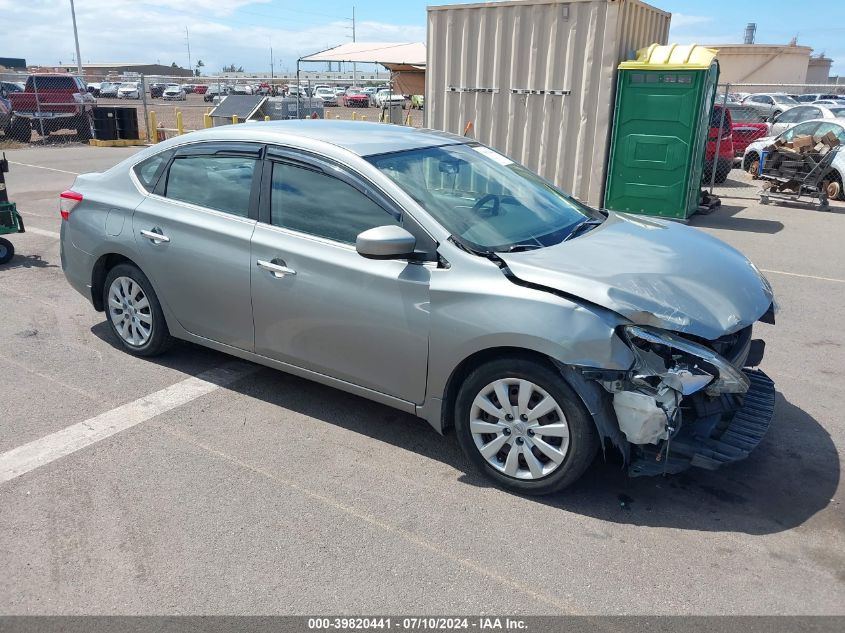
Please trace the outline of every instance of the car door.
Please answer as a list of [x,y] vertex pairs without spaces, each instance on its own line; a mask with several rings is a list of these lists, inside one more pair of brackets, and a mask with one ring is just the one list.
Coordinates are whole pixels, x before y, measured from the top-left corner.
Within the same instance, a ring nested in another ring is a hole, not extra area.
[[191,334],[246,350],[252,350],[254,343],[250,289],[250,240],[256,224],[262,146],[258,144],[236,143],[196,143],[177,149],[156,185],[155,190],[135,210],[132,223],[142,269],[152,281],[161,299],[169,308],[181,326]]
[[432,263],[412,263],[406,260],[368,260],[358,254],[353,243],[360,232],[378,226],[399,224],[418,236],[417,244],[433,256],[435,244],[419,227],[370,185],[336,164],[284,150],[268,150],[263,179],[260,219],[252,239],[252,295],[256,353],[414,403],[422,403],[425,394],[429,332],[429,285]]

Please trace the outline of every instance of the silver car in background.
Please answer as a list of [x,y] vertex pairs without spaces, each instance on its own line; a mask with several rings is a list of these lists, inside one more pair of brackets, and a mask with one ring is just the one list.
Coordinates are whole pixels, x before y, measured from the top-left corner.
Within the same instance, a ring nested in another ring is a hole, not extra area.
[[774,383],[756,369],[763,355],[763,342],[751,338],[755,321],[774,322],[773,294],[767,281],[748,259],[719,240],[682,224],[591,209],[501,154],[468,138],[398,126],[336,121],[287,121],[215,128],[180,136],[149,148],[105,172],[80,176],[61,197],[61,260],[68,282],[104,313],[116,340],[130,354],[150,356],[164,352],[176,338],[186,340],[342,389],[424,418],[441,434],[452,429],[470,460],[497,484],[519,492],[540,494],[558,491],[580,478],[599,450],[620,452],[632,475],[674,473],[695,466],[711,469],[746,457],[764,436],[773,412]]

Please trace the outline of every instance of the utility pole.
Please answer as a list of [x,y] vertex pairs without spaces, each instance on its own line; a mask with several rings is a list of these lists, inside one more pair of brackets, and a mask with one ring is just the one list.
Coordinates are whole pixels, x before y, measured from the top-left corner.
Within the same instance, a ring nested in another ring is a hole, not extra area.
[[[352,11],[352,39],[354,44],[356,41],[356,28],[355,11],[355,7],[353,4]],[[357,64],[353,61],[353,86],[357,86]]]
[[192,64],[190,46],[188,27],[185,25],[186,39],[187,51],[189,64],[188,68],[189,68],[192,78],[194,75],[194,70]]
[[75,44],[76,54],[76,58],[78,74],[81,76],[83,75],[83,71],[81,61],[79,42],[75,12],[74,1],[70,0],[70,4],[72,16],[72,20]]
[[270,56],[271,76],[271,81],[274,77],[274,63],[273,52],[272,43],[270,46]]

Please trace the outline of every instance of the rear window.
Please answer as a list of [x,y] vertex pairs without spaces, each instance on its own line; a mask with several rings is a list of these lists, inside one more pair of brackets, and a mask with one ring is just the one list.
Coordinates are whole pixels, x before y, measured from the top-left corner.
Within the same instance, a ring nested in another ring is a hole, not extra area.
[[735,108],[729,108],[733,122],[752,123],[758,123],[763,122],[764,116],[757,111],[746,107],[739,107]]
[[34,80],[35,85],[35,89],[44,91],[57,90],[67,90],[76,91],[78,88],[75,77],[69,76],[30,76],[27,80],[26,89],[32,92]]
[[731,126],[732,118],[730,110],[727,110],[719,105],[714,105],[711,115],[710,127],[715,128],[720,127],[720,122],[724,131],[731,131]]

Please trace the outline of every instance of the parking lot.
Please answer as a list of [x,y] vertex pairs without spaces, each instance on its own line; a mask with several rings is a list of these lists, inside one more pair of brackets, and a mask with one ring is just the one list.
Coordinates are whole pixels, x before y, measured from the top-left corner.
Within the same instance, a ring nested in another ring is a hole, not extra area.
[[[845,374],[845,338],[837,317],[845,311],[845,206],[836,203],[830,212],[757,204],[756,184],[734,169],[719,211],[692,219],[691,224],[736,246],[765,271],[781,307],[776,326],[760,324],[756,333],[767,341],[764,369],[777,384],[776,414],[767,438],[747,460],[715,472],[693,470],[675,477],[628,479],[618,463],[596,462],[577,485],[553,498],[524,498],[492,488],[463,458],[453,436],[440,437],[425,422],[369,401],[185,343],[164,356],[144,361],[119,351],[104,319],[64,281],[59,258],[57,195],[80,173],[105,169],[138,150],[70,145],[9,150],[8,190],[28,224],[26,234],[12,236],[18,255],[0,270],[0,369],[3,383],[0,434],[0,505],[0,609],[5,614],[213,614],[338,613],[655,614],[845,614],[845,515],[839,469],[845,438],[841,400]],[[18,475],[3,470],[16,448],[71,427],[84,428],[124,428],[65,456],[52,444],[40,467]]]

